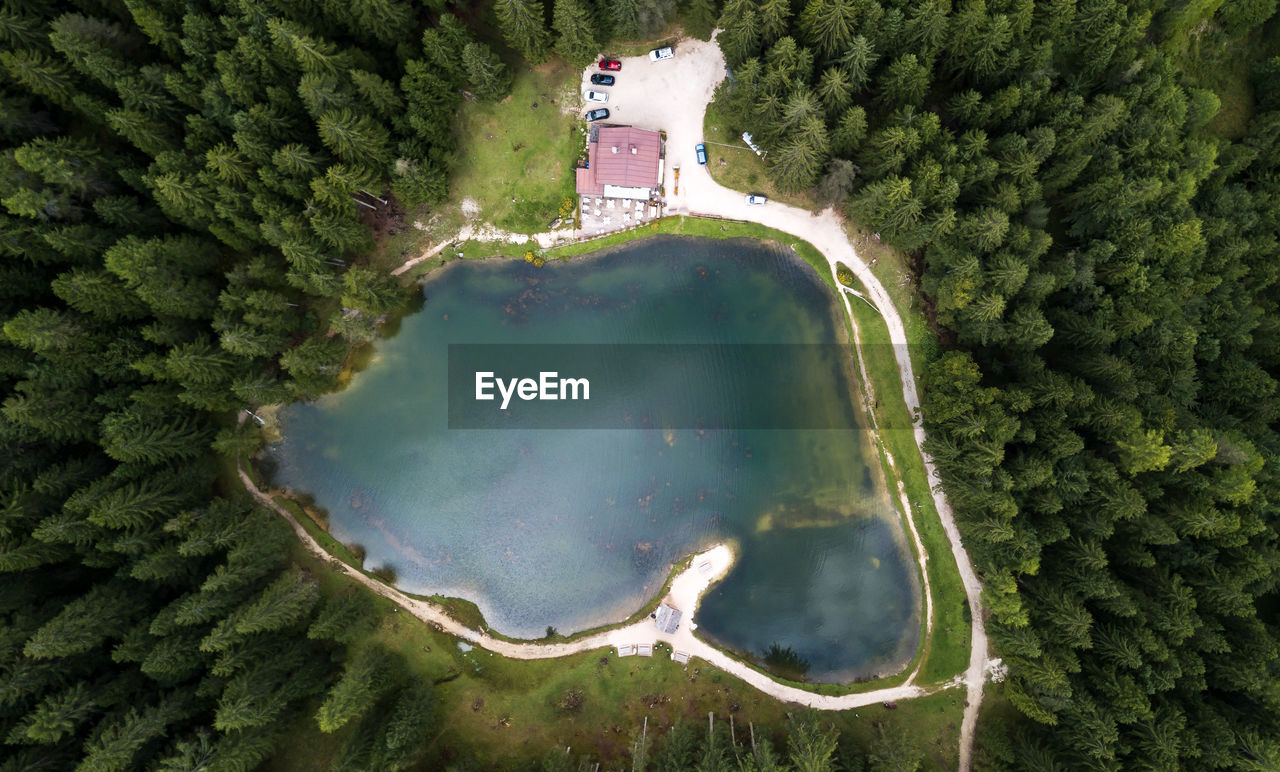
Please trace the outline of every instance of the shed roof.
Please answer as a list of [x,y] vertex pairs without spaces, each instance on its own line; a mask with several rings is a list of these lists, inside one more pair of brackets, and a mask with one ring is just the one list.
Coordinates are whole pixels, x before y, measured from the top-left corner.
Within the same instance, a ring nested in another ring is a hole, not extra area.
[[681,616],[681,612],[673,607],[663,603],[659,607],[656,613],[656,625],[661,632],[670,634],[676,632]]

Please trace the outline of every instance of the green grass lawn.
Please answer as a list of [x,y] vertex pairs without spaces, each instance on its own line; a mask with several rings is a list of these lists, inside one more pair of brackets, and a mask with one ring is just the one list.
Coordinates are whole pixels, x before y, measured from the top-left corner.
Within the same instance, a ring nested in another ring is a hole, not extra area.
[[[1214,92],[1221,101],[1220,110],[1205,127],[1206,132],[1231,139],[1242,136],[1254,111],[1252,90],[1247,79],[1255,60],[1256,43],[1249,46],[1248,56],[1236,49],[1225,50],[1208,35],[1193,35],[1179,60],[1183,69],[1197,84]],[[1256,39],[1257,31],[1249,39]]]
[[555,217],[563,199],[574,197],[574,168],[579,154],[585,145],[585,126],[579,114],[577,89],[579,72],[556,59],[550,64],[517,73],[511,94],[499,104],[466,104],[454,129],[459,142],[456,156],[459,160],[451,173],[451,200],[459,204],[468,197],[480,205],[478,219],[510,231],[530,233],[543,231]]
[[684,34],[681,23],[677,19],[655,34],[651,39],[627,41],[623,40],[611,40],[602,55],[609,58],[618,58],[644,55],[653,49],[665,46],[677,46],[679,40]]
[[[456,201],[429,210],[425,210],[405,215],[405,226],[376,245],[375,250],[368,257],[369,266],[389,273],[404,263],[428,250],[442,239],[457,233],[466,222]],[[423,231],[413,226],[415,221],[424,224]]]
[[988,683],[985,688],[982,705],[975,732],[975,745],[973,757],[973,765],[975,769],[984,769],[994,767],[998,758],[992,745],[1002,745],[1009,740],[1009,728],[1027,720],[1013,705],[1006,696],[1003,683]]
[[707,168],[713,179],[722,186],[745,193],[759,193],[778,201],[811,211],[819,211],[820,207],[809,193],[793,193],[780,191],[771,180],[764,163],[741,139],[741,131],[728,124],[714,102],[708,104],[704,119],[704,137],[708,158]]
[[908,340],[913,347],[913,364],[917,355],[923,360],[915,365],[916,373],[920,373],[923,365],[938,354],[937,338],[926,315],[926,305],[918,289],[918,281],[911,268],[909,256],[903,252],[879,241],[870,230],[846,221],[846,234],[860,258],[869,264],[874,261],[870,269],[890,297],[902,319]]

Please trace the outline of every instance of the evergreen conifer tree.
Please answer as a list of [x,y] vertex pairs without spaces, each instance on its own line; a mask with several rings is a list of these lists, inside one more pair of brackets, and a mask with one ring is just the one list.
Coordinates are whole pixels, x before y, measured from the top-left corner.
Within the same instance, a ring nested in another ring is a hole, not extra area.
[[544,18],[544,6],[542,0],[496,0],[494,6],[504,37],[510,45],[532,64],[540,64],[548,58],[550,51],[550,41]]
[[473,42],[467,44],[463,52],[463,62],[472,93],[479,99],[487,101],[496,101],[502,99],[511,91],[511,76],[505,65],[488,47],[481,43]]
[[584,67],[594,59],[599,46],[588,10],[581,0],[555,0],[553,10],[553,19],[552,26],[557,35],[555,50],[574,67]]

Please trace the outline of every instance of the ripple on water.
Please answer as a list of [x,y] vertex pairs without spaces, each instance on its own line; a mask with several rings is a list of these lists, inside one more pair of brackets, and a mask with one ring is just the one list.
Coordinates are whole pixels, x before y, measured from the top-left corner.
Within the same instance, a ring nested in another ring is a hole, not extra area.
[[[349,390],[280,411],[283,439],[270,451],[278,463],[277,482],[313,493],[337,539],[365,547],[368,566],[391,564],[404,590],[463,597],[475,601],[491,626],[505,634],[540,639],[549,625],[564,634],[625,618],[657,592],[671,564],[713,541],[735,542],[741,555],[730,575],[708,593],[698,613],[699,629],[727,647],[761,656],[772,648],[789,650],[807,664],[811,680],[840,680],[892,670],[909,659],[919,635],[919,589],[898,516],[885,493],[878,461],[855,412],[845,371],[788,373],[798,382],[826,384],[831,395],[801,408],[836,413],[847,429],[815,431],[645,430],[448,430],[444,377],[448,343],[837,343],[845,333],[826,287],[791,251],[753,242],[654,238],[593,258],[535,268],[514,260],[457,263],[433,276],[423,311],[407,318]],[[708,400],[736,399],[748,384],[717,379],[695,385]]]

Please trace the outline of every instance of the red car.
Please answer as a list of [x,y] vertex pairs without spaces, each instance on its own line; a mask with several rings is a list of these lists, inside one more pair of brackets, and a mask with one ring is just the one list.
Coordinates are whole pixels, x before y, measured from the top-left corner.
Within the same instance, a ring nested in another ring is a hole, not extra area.
[[606,71],[620,71],[621,67],[621,61],[614,59],[603,59],[599,61],[599,68]]

